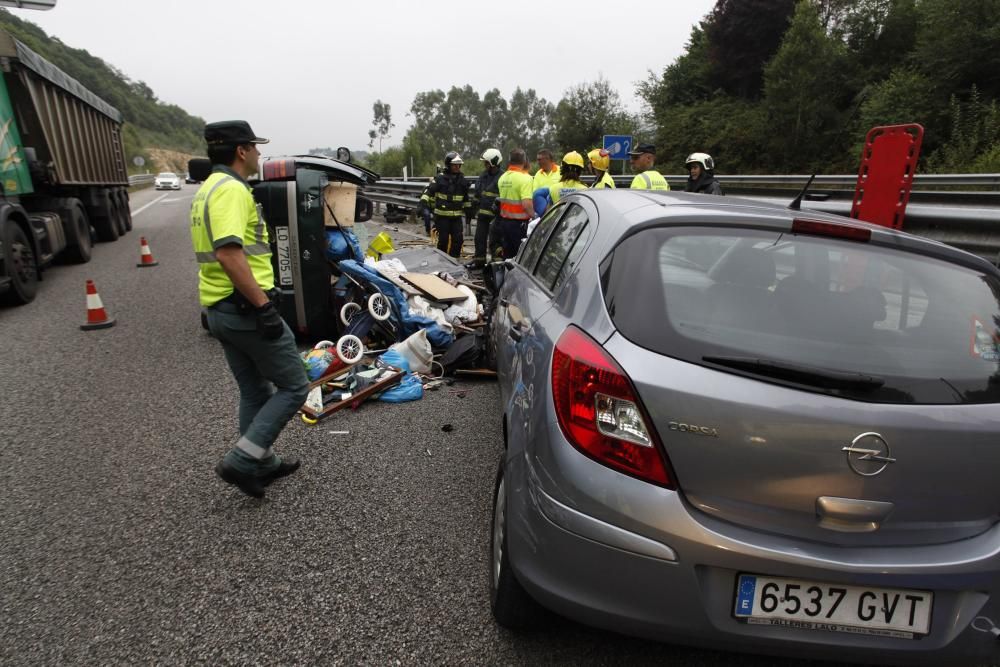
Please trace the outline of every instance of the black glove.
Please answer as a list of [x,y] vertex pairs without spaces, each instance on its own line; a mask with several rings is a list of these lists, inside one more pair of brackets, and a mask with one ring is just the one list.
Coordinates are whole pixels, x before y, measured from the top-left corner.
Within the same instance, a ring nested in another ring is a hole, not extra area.
[[255,311],[257,323],[257,331],[264,339],[273,340],[280,338],[284,331],[284,324],[277,310],[269,300],[265,305],[258,307]]

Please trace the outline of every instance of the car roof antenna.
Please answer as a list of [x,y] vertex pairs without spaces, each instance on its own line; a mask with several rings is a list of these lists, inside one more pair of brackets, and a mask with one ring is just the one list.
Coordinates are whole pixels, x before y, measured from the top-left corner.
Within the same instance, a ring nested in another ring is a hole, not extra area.
[[794,200],[786,208],[797,211],[801,209],[801,202],[817,174],[812,174],[805,185]]

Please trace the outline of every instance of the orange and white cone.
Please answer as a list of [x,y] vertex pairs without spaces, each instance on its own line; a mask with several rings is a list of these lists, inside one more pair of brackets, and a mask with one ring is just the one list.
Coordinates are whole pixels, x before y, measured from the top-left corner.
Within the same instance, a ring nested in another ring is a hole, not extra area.
[[93,281],[88,279],[86,282],[87,306],[87,321],[79,327],[84,330],[89,330],[107,328],[114,326],[116,322],[114,318],[108,316]]
[[136,265],[140,268],[157,266],[159,263],[154,260],[151,252],[145,237],[141,237],[140,241],[141,249],[141,262]]

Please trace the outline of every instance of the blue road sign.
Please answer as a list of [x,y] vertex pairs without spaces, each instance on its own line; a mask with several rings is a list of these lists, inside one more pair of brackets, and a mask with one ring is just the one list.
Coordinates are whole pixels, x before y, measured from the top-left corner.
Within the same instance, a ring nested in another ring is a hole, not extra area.
[[633,137],[629,135],[604,135],[604,141],[603,145],[604,149],[608,151],[611,159],[619,159],[623,160],[628,159],[628,152],[631,150]]

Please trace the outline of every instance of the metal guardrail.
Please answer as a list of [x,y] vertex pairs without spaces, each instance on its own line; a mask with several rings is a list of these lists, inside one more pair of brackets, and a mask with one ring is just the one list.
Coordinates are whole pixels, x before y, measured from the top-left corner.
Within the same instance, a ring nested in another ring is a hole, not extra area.
[[129,176],[128,180],[130,186],[147,184],[148,183],[152,183],[155,179],[155,175],[151,174],[141,174]]
[[[915,176],[914,187],[906,211],[904,230],[964,249],[1000,266],[1000,174],[936,175]],[[718,177],[728,195],[771,204],[787,205],[809,180],[809,175],[735,175]],[[817,175],[802,205],[802,210],[812,210],[846,216],[850,213],[857,176],[853,175]],[[365,196],[373,201],[411,210],[417,207],[419,196],[430,180],[384,178],[365,188]],[[666,179],[675,190],[683,190],[687,175],[667,175]],[[617,187],[627,188],[634,176],[614,176]],[[950,190],[946,188],[985,187],[986,191]]]

